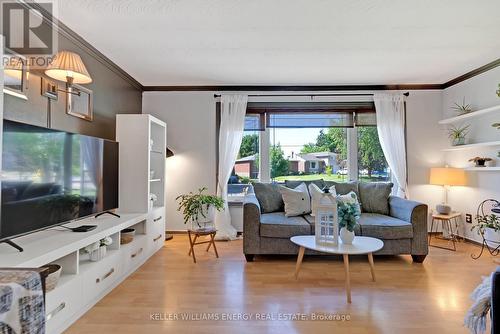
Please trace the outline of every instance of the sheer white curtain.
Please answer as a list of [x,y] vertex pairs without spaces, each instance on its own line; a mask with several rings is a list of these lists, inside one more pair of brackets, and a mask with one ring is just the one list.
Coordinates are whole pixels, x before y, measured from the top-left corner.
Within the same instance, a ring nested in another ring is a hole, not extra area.
[[248,95],[221,95],[221,112],[219,138],[219,159],[218,172],[217,195],[222,197],[225,201],[224,210],[215,214],[215,225],[217,229],[216,240],[232,240],[236,238],[237,231],[231,224],[231,219],[227,202],[228,181],[232,172],[240,147],[243,135],[244,125]]
[[405,132],[405,115],[404,96],[402,93],[394,94],[381,93],[379,94],[374,94],[374,101],[376,109],[377,127],[379,138],[381,146],[394,178],[397,184],[396,195],[405,198],[409,198],[407,179],[407,166],[406,155]]

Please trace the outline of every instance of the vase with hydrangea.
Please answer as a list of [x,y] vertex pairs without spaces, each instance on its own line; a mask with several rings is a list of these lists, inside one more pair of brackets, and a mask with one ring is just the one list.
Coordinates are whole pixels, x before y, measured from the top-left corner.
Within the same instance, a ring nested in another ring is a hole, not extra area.
[[340,230],[340,238],[343,244],[352,244],[355,235],[354,230],[359,220],[361,213],[360,206],[357,200],[356,194],[352,192],[348,194],[343,196],[339,196],[337,202],[338,218]]
[[85,247],[84,251],[89,254],[89,257],[90,261],[96,262],[101,260],[106,256],[107,250],[107,246],[111,245],[113,243],[112,238],[108,236]]

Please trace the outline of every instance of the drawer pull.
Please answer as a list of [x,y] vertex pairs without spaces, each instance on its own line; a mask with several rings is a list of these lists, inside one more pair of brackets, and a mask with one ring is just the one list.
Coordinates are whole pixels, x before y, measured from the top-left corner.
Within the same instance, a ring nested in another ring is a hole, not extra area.
[[113,267],[112,269],[101,278],[98,278],[96,279],[96,283],[99,283],[107,278],[113,274],[115,270]]
[[159,240],[162,236],[162,234],[159,235],[159,236],[153,239],[153,242],[155,242]]
[[61,302],[56,308],[49,313],[47,314],[46,319],[47,321],[54,317],[56,315],[66,307],[66,303],[65,302]]
[[156,222],[162,219],[162,216],[158,216],[160,217],[154,219],[153,221]]
[[138,256],[141,252],[142,254],[143,248],[140,248],[137,252],[131,255],[131,258],[136,258],[134,257]]

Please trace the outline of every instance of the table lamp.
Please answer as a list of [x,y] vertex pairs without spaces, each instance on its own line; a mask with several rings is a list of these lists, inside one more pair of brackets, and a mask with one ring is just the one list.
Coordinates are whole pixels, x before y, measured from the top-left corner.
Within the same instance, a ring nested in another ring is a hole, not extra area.
[[464,169],[456,168],[445,167],[443,168],[431,168],[430,173],[430,184],[444,186],[445,190],[444,197],[444,203],[436,205],[436,211],[441,214],[448,214],[452,211],[451,206],[447,204],[448,196],[448,191],[450,186],[462,186],[466,185],[466,177]]

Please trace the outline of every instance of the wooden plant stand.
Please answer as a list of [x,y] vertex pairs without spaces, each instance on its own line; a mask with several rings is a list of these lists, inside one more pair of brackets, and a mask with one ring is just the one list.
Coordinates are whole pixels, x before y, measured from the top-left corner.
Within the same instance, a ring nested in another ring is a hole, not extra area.
[[[212,245],[217,258],[219,257],[215,243],[215,236],[217,232],[215,228],[208,228],[206,229],[199,229],[195,230],[189,229],[188,234],[190,245],[190,249],[188,255],[192,256],[194,263],[196,263],[196,259],[194,250],[194,246],[207,243],[209,244],[206,249],[207,253]],[[202,236],[209,236],[210,238],[209,240],[201,241],[197,242],[198,237]]]

